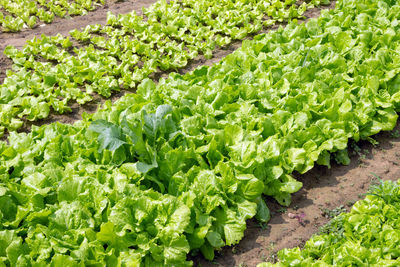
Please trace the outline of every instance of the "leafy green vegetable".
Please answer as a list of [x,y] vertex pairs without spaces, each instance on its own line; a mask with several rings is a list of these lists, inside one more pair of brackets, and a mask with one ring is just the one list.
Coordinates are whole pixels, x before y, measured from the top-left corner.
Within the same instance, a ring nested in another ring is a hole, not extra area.
[[314,235],[305,245],[302,250],[298,247],[290,249],[284,249],[278,252],[279,262],[275,264],[267,263],[261,263],[257,267],[288,266],[361,266],[365,265],[384,266],[398,266],[400,263],[398,247],[400,232],[400,228],[398,224],[398,214],[400,210],[400,189],[399,182],[387,181],[378,186],[366,198],[355,203],[352,209],[349,213],[343,213],[334,218],[328,225],[329,227],[327,233]]
[[105,0],[76,0],[72,1],[64,0],[16,0],[12,1],[4,0],[0,0],[0,7],[10,15],[5,16],[0,12],[0,24],[2,27],[4,32],[16,32],[20,31],[25,27],[34,28],[37,24],[37,18],[46,23],[51,23],[54,19],[55,15],[62,18],[65,17],[67,13],[70,15],[85,15],[90,10],[94,10],[96,6],[105,4]]
[[[108,14],[107,25],[89,25],[83,29],[70,31],[70,36],[80,43],[74,47],[69,37],[65,37],[59,34],[52,37],[43,35],[30,41],[20,50],[10,46],[5,49],[5,54],[14,61],[13,71],[7,72],[7,77],[0,87],[0,105],[4,103],[10,105],[7,109],[3,107],[5,119],[0,121],[0,126],[9,131],[14,131],[22,126],[20,118],[25,117],[32,121],[48,117],[50,108],[58,113],[70,112],[72,102],[83,104],[93,99],[93,92],[108,98],[112,93],[121,89],[134,90],[138,84],[154,72],[174,70],[184,67],[192,60],[201,55],[207,58],[211,57],[216,46],[226,46],[236,39],[241,39],[262,29],[264,16],[268,15],[272,24],[279,20],[287,21],[296,18],[301,18],[307,7],[318,2],[314,0],[307,4],[298,5],[297,1],[249,1],[245,0],[203,1],[183,0],[185,1],[158,1],[149,8],[144,10],[144,16],[139,16],[134,12],[122,15]],[[74,1],[60,0],[20,0],[16,3],[5,0],[0,0],[0,7],[10,10],[16,9],[26,14],[27,24],[34,24],[35,17],[28,14],[36,14],[42,21],[49,22],[53,20],[54,15],[63,16],[68,10],[69,14],[80,14],[84,11],[93,9],[99,2],[104,4],[104,0],[79,0]],[[0,15],[0,21],[10,30],[17,31],[25,25],[23,19],[7,16],[3,19]],[[36,1],[43,7],[36,7]]]
[[[130,265],[183,266],[192,264],[185,259],[188,252],[200,252],[210,260],[221,246],[237,244],[243,236],[247,219],[257,216],[264,223],[271,216],[261,194],[272,196],[283,205],[290,205],[291,195],[303,186],[291,176],[293,171],[303,173],[311,169],[315,163],[329,165],[331,153],[335,153],[339,162],[347,163],[345,151],[350,138],[358,141],[384,130],[391,130],[397,121],[400,59],[396,56],[400,50],[399,41],[399,5],[395,1],[339,0],[334,11],[322,11],[321,17],[304,24],[292,23],[285,27],[244,42],[241,48],[212,67],[204,66],[184,75],[174,73],[157,84],[147,79],[139,86],[137,94],[127,94],[114,104],[108,101],[96,114],[85,114],[83,120],[71,125],[57,123],[33,128],[30,134],[11,133],[7,143],[0,141],[0,230],[5,243],[1,248],[2,261],[9,265],[13,263],[38,265],[67,263],[73,265],[87,265],[98,264],[110,266]],[[14,103],[18,103],[29,111],[37,107],[18,102],[9,91],[16,93],[28,83],[22,76],[16,80],[8,79],[8,90],[1,89],[0,116],[6,127],[17,127],[21,122],[15,119]],[[107,59],[99,65],[91,61],[93,68],[78,66],[79,75],[72,75],[79,84],[86,75],[95,82],[102,76],[101,67],[115,61]],[[13,49],[8,49],[16,61],[29,65],[34,61]],[[53,91],[53,74],[47,74],[45,90]],[[37,102],[43,109],[34,112],[40,116],[46,112],[46,97]],[[72,88],[67,92],[84,101],[83,91]],[[76,52],[82,57],[91,58],[82,50]],[[37,63],[39,70],[47,65]],[[32,72],[33,79],[42,79]],[[61,101],[53,104],[63,108]],[[167,30],[174,33],[174,26]]]
[[99,134],[98,141],[99,139],[100,147],[100,151],[107,149],[111,151],[115,151],[116,150],[124,144],[126,143],[123,139],[121,131],[121,129],[113,124],[103,120],[99,120],[94,122],[90,125],[89,130],[91,130]]

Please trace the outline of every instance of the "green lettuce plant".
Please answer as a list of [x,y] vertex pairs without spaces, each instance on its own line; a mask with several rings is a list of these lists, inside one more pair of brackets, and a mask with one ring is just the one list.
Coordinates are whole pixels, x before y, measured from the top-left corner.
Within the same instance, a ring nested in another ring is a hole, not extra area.
[[399,182],[386,181],[382,183],[374,188],[368,196],[363,200],[356,202],[349,213],[343,213],[334,218],[325,228],[326,233],[314,235],[305,245],[302,249],[298,247],[290,249],[284,249],[278,252],[278,263],[274,264],[270,263],[261,263],[257,267],[288,266],[351,266],[355,265],[360,266],[370,265],[375,266],[398,266],[400,263],[398,247],[400,231],[398,224],[398,214],[400,207],[400,199]]
[[7,16],[0,15],[0,24],[2,28],[1,30],[5,32],[19,32],[25,27],[34,28],[37,24],[38,19],[45,23],[50,23],[53,21],[55,16],[63,18],[67,15],[86,15],[88,11],[94,10],[96,6],[105,4],[105,0],[75,0],[71,1],[65,0],[15,0],[11,1],[7,0],[0,0],[0,7],[7,12]]

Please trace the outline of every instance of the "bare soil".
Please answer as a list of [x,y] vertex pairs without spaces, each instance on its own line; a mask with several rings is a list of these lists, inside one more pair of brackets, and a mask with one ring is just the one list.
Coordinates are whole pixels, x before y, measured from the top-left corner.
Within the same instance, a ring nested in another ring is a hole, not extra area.
[[[394,180],[400,178],[400,123],[393,132],[381,133],[375,137],[379,144],[374,146],[366,142],[353,144],[351,165],[347,166],[340,166],[333,163],[331,168],[317,166],[304,175],[295,174],[296,178],[303,182],[304,186],[300,191],[294,194],[292,204],[287,208],[282,207],[272,199],[268,198],[266,200],[272,214],[271,221],[266,225],[261,225],[255,220],[250,220],[243,240],[236,246],[223,248],[216,256],[214,262],[208,262],[200,256],[193,257],[196,266],[253,266],[265,260],[275,260],[277,251],[283,248],[287,248],[303,245],[305,241],[318,231],[319,227],[327,223],[329,211],[341,206],[349,209],[354,202],[363,197],[371,183],[377,182],[372,172],[384,179]],[[66,35],[73,29],[96,23],[105,24],[107,11],[111,11],[118,14],[127,13],[135,10],[140,14],[142,8],[150,5],[157,0],[128,0],[121,2],[111,2],[107,5],[96,10],[83,17],[74,17],[70,19],[57,19],[51,24],[18,33],[0,33],[0,83],[6,77],[6,70],[11,68],[12,62],[1,53],[8,44],[21,48],[26,41],[42,34],[53,35],[59,33]],[[106,100],[98,95],[94,101],[83,106],[72,104],[72,112],[67,114],[53,114],[47,119],[33,123],[39,125],[57,121],[65,123],[72,123],[80,119],[83,112],[93,113]],[[213,59],[207,60],[200,57],[191,62],[188,66],[180,71],[181,74],[190,71],[201,65],[212,65],[241,46],[241,40],[223,49],[216,49]],[[320,13],[320,9],[313,9],[306,12],[306,18],[317,17]],[[292,218],[288,214],[301,214],[305,214],[304,223]],[[113,95],[110,99],[114,102],[127,92],[123,91]],[[32,123],[27,122],[22,131],[29,131]],[[169,74],[165,72],[155,78],[165,77]],[[330,5],[322,8],[334,8],[335,2]],[[275,25],[272,29],[279,27],[281,25]]]

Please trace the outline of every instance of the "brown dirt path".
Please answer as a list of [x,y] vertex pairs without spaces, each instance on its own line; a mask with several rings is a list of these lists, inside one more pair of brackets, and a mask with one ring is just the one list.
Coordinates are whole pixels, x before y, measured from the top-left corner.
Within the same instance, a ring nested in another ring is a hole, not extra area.
[[[393,131],[380,133],[373,138],[380,143],[374,146],[369,141],[351,145],[351,164],[347,166],[332,164],[331,168],[317,166],[304,175],[295,175],[297,179],[303,182],[304,186],[300,191],[294,194],[292,204],[286,209],[279,205],[273,199],[265,199],[272,212],[272,219],[265,227],[261,226],[254,220],[249,220],[243,240],[236,246],[223,248],[213,262],[208,262],[199,255],[195,260],[195,266],[212,267],[220,266],[233,267],[253,267],[264,261],[274,261],[277,251],[284,248],[290,248],[303,245],[314,233],[318,232],[320,227],[329,221],[328,214],[334,209],[342,206],[348,210],[356,200],[362,199],[372,183],[377,183],[374,173],[384,180],[400,180],[400,121]],[[305,214],[303,226],[297,220],[289,218],[289,214]]]

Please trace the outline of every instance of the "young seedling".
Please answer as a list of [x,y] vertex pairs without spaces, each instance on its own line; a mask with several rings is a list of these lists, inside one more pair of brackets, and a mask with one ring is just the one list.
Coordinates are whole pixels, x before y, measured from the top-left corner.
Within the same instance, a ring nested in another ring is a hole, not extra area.
[[331,210],[327,208],[321,208],[322,214],[325,218],[329,218],[330,219],[335,217],[342,213],[347,211],[345,207],[342,205]]
[[287,212],[287,208],[281,207],[283,208],[278,209],[278,212],[281,213],[286,213]]
[[400,138],[400,132],[397,130],[395,130],[391,132],[391,137],[394,138]]

